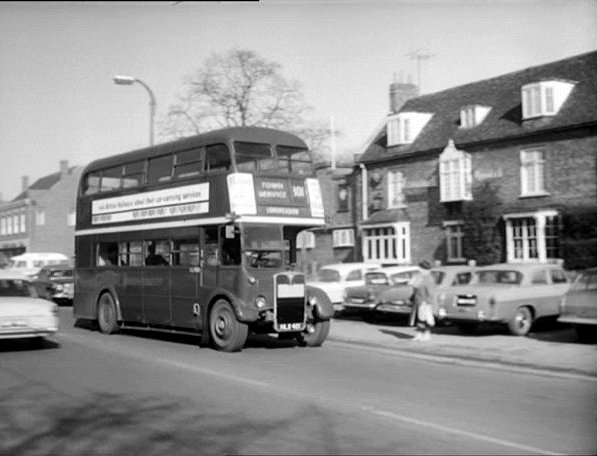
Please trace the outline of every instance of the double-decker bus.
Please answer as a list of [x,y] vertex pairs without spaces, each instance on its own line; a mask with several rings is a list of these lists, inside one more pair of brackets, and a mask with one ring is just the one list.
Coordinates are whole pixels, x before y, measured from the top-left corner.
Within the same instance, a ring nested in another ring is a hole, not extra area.
[[302,346],[320,346],[328,335],[333,308],[327,296],[318,289],[306,286],[303,272],[297,270],[297,236],[301,231],[324,224],[324,212],[321,192],[306,143],[294,135],[273,129],[253,127],[233,127],[93,161],[83,170],[78,191],[77,204],[74,314],[76,318],[96,321],[100,331],[109,334],[126,327],[200,334],[202,343],[223,351],[237,351],[243,348],[249,331],[279,334],[281,338],[295,338]]

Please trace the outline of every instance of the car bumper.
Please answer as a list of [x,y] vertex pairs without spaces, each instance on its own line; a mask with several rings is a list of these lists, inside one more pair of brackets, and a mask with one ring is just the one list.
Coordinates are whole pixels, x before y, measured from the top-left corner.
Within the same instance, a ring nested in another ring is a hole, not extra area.
[[32,317],[28,318],[18,318],[2,319],[0,322],[0,339],[26,338],[29,337],[44,337],[52,335],[58,332],[59,328],[59,322],[57,318],[43,317]]
[[343,310],[348,311],[372,311],[376,309],[377,303],[373,302],[366,302],[360,303],[347,301],[343,305]]
[[560,316],[557,320],[558,322],[576,325],[597,325],[597,318],[586,318],[574,316]]
[[375,310],[380,312],[398,314],[407,315],[411,313],[413,309],[412,304],[408,303],[399,303],[385,302],[378,305]]
[[496,317],[488,314],[482,310],[461,312],[457,313],[448,313],[443,309],[439,309],[436,316],[439,320],[448,321],[452,321],[456,322],[460,321],[465,322],[502,322],[502,319]]

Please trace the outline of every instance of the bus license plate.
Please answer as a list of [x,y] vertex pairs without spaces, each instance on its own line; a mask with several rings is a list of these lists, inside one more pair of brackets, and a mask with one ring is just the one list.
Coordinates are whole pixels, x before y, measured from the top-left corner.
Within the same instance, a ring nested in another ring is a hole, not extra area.
[[280,331],[300,331],[302,328],[302,323],[282,323],[278,325]]

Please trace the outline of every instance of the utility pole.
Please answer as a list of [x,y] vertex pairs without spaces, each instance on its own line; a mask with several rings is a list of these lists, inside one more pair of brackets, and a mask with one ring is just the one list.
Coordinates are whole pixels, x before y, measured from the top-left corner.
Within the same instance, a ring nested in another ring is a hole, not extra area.
[[421,49],[417,49],[404,55],[411,60],[416,60],[417,70],[417,84],[421,93],[422,91],[421,67],[422,61],[427,60],[435,56],[435,54],[427,54],[423,53]]

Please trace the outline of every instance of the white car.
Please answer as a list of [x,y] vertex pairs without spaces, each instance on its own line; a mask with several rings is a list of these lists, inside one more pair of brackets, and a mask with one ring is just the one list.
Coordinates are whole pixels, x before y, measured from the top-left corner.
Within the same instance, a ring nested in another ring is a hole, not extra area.
[[336,311],[343,311],[344,293],[346,288],[351,287],[364,285],[365,272],[381,268],[381,264],[375,263],[362,262],[360,263],[344,263],[330,264],[322,267],[317,274],[317,280],[313,281],[308,281],[308,285],[322,289],[329,297]]
[[9,271],[0,271],[0,339],[35,338],[42,338],[56,334],[59,328],[58,306],[53,302],[38,297],[34,287],[29,279],[22,274]]
[[42,267],[49,265],[56,265],[60,264],[67,265],[69,261],[67,256],[61,253],[43,252],[35,253],[37,252],[28,252],[20,255],[11,257],[10,262],[9,269],[30,276],[36,276]]

